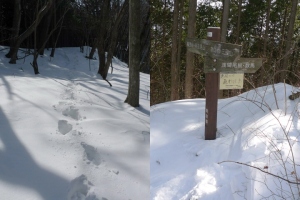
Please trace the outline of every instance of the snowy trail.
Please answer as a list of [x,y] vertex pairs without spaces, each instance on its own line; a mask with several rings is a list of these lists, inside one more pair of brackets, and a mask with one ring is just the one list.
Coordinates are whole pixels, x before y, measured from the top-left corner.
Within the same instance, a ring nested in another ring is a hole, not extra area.
[[[0,131],[0,155],[5,155],[0,157],[0,173],[0,192],[6,200],[23,199],[27,200],[80,199],[98,200],[107,199],[149,199],[149,145],[150,141],[149,106],[149,101],[144,90],[145,84],[149,84],[149,75],[141,74],[141,107],[137,109],[131,107],[123,102],[126,97],[128,80],[128,68],[124,65],[114,64],[114,74],[108,74],[113,86],[112,88],[96,74],[97,60],[90,61],[92,71],[89,71],[88,62],[76,48],[57,49],[56,58],[49,59],[48,54],[38,60],[40,68],[41,75],[37,76],[32,75],[32,69],[30,63],[5,66],[7,61],[4,57],[4,52],[0,52],[0,119],[0,126],[5,132]],[[17,70],[21,65],[24,71]],[[18,188],[19,193],[13,192]]]

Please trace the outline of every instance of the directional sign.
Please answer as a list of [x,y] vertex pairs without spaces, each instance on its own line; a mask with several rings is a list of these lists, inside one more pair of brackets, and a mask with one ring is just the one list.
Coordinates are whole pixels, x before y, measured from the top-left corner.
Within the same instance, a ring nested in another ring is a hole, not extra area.
[[220,60],[229,60],[233,62],[236,59],[240,57],[242,49],[242,46],[228,43],[222,43],[222,42],[203,39],[199,40],[199,39],[186,38],[187,45],[187,49],[192,52],[197,54],[201,54],[210,58],[212,58]]
[[241,73],[255,73],[262,65],[263,58],[237,58],[236,61],[232,61],[228,59],[228,61],[226,61],[219,59],[214,59],[206,57],[204,63],[204,72],[206,73],[210,73],[217,72],[215,73],[222,72]]
[[235,74],[229,73],[220,73],[219,85],[219,89],[221,90],[228,89],[242,89],[243,87],[244,78],[244,74],[242,73],[233,73]]

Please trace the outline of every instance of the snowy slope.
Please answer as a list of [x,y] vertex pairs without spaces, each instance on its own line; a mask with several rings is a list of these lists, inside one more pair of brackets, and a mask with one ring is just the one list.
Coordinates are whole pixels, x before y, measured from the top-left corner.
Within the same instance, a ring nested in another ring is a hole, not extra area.
[[[38,62],[41,74],[36,76],[30,64],[32,55],[23,60],[19,60],[16,65],[8,64],[9,59],[4,57],[8,50],[0,46],[0,91],[0,199],[9,200],[21,199],[26,200],[71,200],[142,199],[149,199],[149,136],[150,130],[149,121],[150,109],[148,96],[150,76],[141,73],[140,108],[135,108],[123,103],[127,95],[128,81],[128,66],[115,58],[113,64],[113,74],[108,74],[108,80],[113,84],[112,88],[97,74],[98,66],[98,60],[88,60],[84,58],[85,54],[80,53],[78,48],[61,48],[56,50],[55,57],[50,60],[49,51],[45,51],[45,56],[39,57]],[[19,52],[20,58],[25,54]]]
[[[217,139],[212,141],[204,141],[205,99],[184,100],[160,104],[151,107],[151,113],[150,122],[151,126],[150,151],[150,183],[151,199],[160,200],[194,200],[198,199],[211,200],[234,200],[245,199],[249,200],[264,199],[300,199],[298,184],[300,180],[298,177],[300,172],[300,155],[299,132],[300,128],[298,106],[299,99],[292,101],[287,98],[292,92],[299,89],[286,85],[286,96],[284,84],[276,84],[275,86],[278,109],[271,85],[256,89],[236,97],[219,100],[218,107]],[[272,175],[276,175],[295,183],[289,184],[284,180]]]

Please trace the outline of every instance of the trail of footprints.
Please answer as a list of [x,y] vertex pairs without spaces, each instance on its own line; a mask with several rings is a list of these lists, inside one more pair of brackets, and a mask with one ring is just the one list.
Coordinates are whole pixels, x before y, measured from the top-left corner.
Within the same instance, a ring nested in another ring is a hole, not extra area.
[[[82,117],[78,108],[76,108],[76,84],[72,83],[69,83],[65,92],[62,96],[64,100],[59,102],[57,105],[53,105],[53,108],[57,111],[61,113],[64,119],[62,119],[58,120],[57,131],[60,134],[65,135],[69,133],[69,134],[76,135],[81,135],[85,132],[74,129],[75,124],[80,126],[80,121],[87,118],[84,116]],[[81,144],[83,151],[83,161],[85,161],[87,165],[88,164],[92,163],[98,167],[101,163],[101,158],[99,153],[96,148],[90,145],[83,142]]]
[[[84,132],[76,130],[75,125],[80,125],[80,121],[81,121],[87,118],[81,115],[79,110],[76,106],[76,84],[72,83],[69,83],[66,90],[61,96],[63,100],[58,103],[57,105],[53,105],[54,110],[61,113],[63,119],[58,120],[57,127],[57,133],[64,135],[71,134],[76,136],[84,134]],[[89,181],[88,181],[86,175],[82,175],[72,180],[68,191],[68,195],[67,200],[100,200],[94,195],[93,191],[94,185]],[[98,166],[105,161],[101,159],[101,156],[97,149],[91,145],[81,142],[81,146],[83,150],[83,154],[82,158],[85,163],[89,165],[92,164]],[[114,174],[118,175],[120,171],[114,170]]]

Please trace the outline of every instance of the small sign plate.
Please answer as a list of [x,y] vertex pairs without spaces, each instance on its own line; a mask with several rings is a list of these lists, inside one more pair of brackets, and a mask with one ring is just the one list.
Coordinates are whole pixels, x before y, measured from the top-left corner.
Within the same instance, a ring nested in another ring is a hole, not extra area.
[[227,60],[213,59],[206,57],[204,61],[204,72],[207,73],[212,73],[216,72],[217,73],[222,72],[226,72],[231,73],[229,72],[236,73],[255,73],[262,65],[263,58],[238,58],[234,61],[233,61],[229,59]]
[[236,59],[240,57],[242,49],[241,45],[232,44],[228,43],[224,43],[216,41],[201,39],[197,39],[187,38],[186,40],[187,48],[189,51],[197,54],[201,54],[210,58],[215,58],[219,60],[225,61],[226,60],[234,61]]
[[234,74],[228,73],[220,73],[220,77],[219,84],[220,82],[219,88],[220,90],[229,89],[242,89],[243,87],[244,78],[244,74],[242,73],[232,73]]

